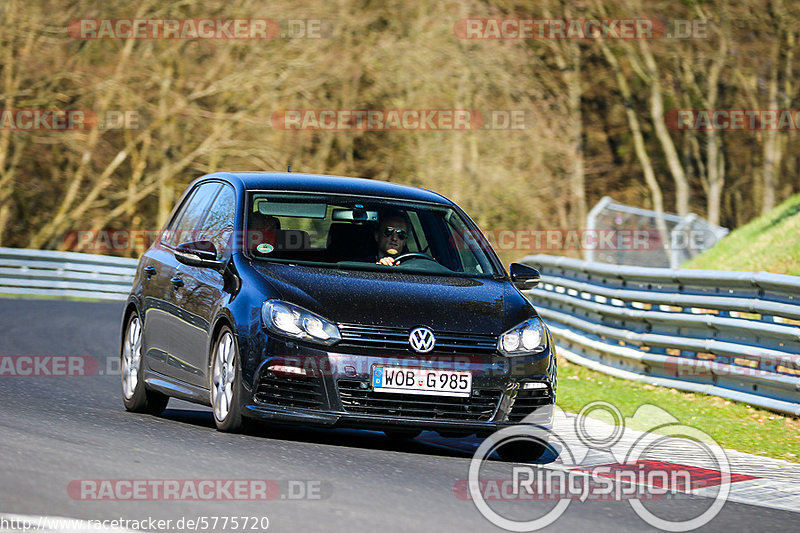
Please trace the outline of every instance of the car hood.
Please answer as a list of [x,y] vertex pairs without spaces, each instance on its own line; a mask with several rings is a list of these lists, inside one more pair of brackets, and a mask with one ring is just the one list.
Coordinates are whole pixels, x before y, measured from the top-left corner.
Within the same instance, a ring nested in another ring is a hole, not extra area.
[[370,271],[331,269],[279,263],[254,262],[253,267],[280,295],[281,299],[299,305],[336,323],[359,324],[407,328],[423,325],[442,331],[499,334],[534,314],[532,306],[508,281],[480,278],[451,277]]

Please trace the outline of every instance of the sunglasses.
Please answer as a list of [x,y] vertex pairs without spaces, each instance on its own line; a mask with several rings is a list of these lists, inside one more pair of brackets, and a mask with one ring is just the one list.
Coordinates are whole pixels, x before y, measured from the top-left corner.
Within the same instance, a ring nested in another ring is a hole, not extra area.
[[398,238],[401,240],[405,240],[408,238],[408,234],[406,230],[399,229],[392,227],[386,227],[383,231],[384,236],[389,237],[396,232]]

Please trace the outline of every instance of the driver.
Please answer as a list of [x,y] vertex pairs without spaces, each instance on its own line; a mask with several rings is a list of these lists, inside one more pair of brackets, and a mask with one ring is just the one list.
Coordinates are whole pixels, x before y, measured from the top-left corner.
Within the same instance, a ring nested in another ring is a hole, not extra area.
[[408,252],[407,243],[409,226],[405,216],[400,210],[390,210],[380,213],[378,228],[374,235],[378,247],[376,263],[394,267],[400,263],[395,261],[395,257]]

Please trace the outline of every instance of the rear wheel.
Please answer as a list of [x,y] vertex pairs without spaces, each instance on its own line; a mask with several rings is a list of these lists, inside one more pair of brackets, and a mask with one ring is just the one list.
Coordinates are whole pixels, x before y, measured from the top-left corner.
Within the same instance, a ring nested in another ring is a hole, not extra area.
[[221,330],[214,347],[212,362],[211,383],[211,400],[215,423],[218,430],[226,432],[236,432],[242,428],[241,402],[241,377],[238,350],[235,339],[231,330],[226,326]]
[[124,405],[128,411],[147,413],[157,415],[162,413],[168,404],[169,397],[161,393],[147,389],[143,380],[141,371],[142,357],[141,351],[142,337],[142,324],[135,310],[128,319],[121,349],[120,361],[121,381]]

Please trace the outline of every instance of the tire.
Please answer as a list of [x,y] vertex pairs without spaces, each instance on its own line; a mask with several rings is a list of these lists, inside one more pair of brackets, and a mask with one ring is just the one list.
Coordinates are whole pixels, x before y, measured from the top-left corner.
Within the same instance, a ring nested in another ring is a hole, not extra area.
[[417,437],[421,434],[422,430],[417,430],[411,429],[407,430],[403,429],[398,429],[394,430],[384,430],[385,435],[389,438],[395,440],[409,440],[413,439]]
[[503,461],[512,462],[531,462],[540,459],[547,449],[548,445],[547,441],[537,438],[534,442],[531,438],[523,440],[518,440],[502,445],[497,449],[497,453]]
[[236,432],[242,429],[243,424],[241,400],[242,396],[241,383],[241,366],[236,339],[229,327],[225,326],[221,330],[216,341],[213,346],[210,371],[210,388],[211,404],[215,423],[218,430],[224,432]]
[[148,390],[144,382],[140,377],[142,360],[141,347],[143,329],[137,312],[133,311],[126,324],[124,337],[122,341],[120,357],[120,366],[122,393],[124,405],[128,411],[156,415],[161,414],[167,406],[170,397],[156,391]]

